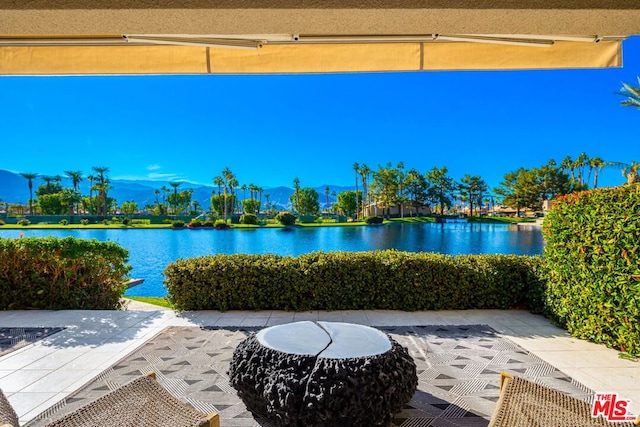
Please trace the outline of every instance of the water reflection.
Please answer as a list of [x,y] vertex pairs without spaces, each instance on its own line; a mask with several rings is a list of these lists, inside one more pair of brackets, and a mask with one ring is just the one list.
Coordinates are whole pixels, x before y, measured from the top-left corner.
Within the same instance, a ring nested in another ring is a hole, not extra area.
[[436,252],[448,254],[500,253],[526,255],[541,255],[544,243],[540,229],[533,227],[519,228],[515,226],[496,224],[459,223],[445,224],[426,223],[422,224],[396,224],[366,227],[315,227],[283,229],[224,230],[166,230],[143,229],[84,230],[80,229],[60,230],[0,230],[0,237],[39,236],[74,237],[116,242],[130,250],[131,276],[145,278],[145,283],[129,291],[131,295],[163,296],[167,293],[162,283],[162,272],[167,265],[177,259],[213,254],[249,253],[253,254],[268,253],[293,256],[316,251],[360,251],[394,249],[413,252]]

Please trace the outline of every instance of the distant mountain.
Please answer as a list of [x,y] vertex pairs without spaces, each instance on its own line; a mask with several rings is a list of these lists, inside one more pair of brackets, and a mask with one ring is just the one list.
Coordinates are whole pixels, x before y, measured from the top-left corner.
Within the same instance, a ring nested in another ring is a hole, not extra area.
[[[150,204],[154,204],[156,199],[155,190],[164,187],[169,187],[168,182],[141,180],[112,180],[111,184],[112,188],[109,192],[109,196],[115,198],[119,204],[126,201],[134,201],[141,207]],[[0,202],[19,203],[27,204],[29,198],[28,181],[19,174],[0,169]],[[292,188],[281,186],[265,188],[262,194],[262,203],[264,208],[267,201],[266,195],[269,195],[269,202],[274,205],[276,210],[285,210],[291,208],[290,196],[295,192]],[[177,190],[193,189],[192,200],[197,200],[203,208],[208,210],[210,206],[210,198],[212,194],[217,194],[217,187],[184,182]],[[331,194],[354,189],[354,187],[339,186],[327,184],[315,188],[319,195],[319,202],[322,210],[326,203],[324,192],[326,186],[330,187],[329,204],[335,203],[336,198]],[[85,179],[80,183],[80,191],[85,195],[89,193],[90,182]],[[34,198],[36,189],[45,182],[39,177],[33,180]],[[63,178],[61,183],[63,187],[71,187],[71,181],[67,178]],[[245,194],[241,189],[237,190],[238,197],[242,200]],[[162,203],[163,191],[157,197]],[[248,190],[245,197],[249,197]]]
[[[0,202],[19,203],[27,203],[29,195],[27,180],[20,175],[4,170],[0,170]],[[34,185],[34,193],[36,188]]]

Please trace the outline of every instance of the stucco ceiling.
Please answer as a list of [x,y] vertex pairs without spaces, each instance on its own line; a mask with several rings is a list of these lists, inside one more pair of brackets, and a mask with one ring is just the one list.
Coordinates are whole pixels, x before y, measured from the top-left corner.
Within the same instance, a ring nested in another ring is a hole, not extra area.
[[640,34],[640,1],[634,0],[263,0],[0,0],[0,34],[118,34],[131,33],[232,34],[292,33],[309,34],[419,34],[432,33],[465,34],[470,33],[604,35],[621,35]]
[[[556,68],[621,66],[621,38],[640,33],[640,0],[274,0],[0,0],[0,74],[224,73],[351,72],[359,71]],[[498,35],[502,38],[542,36],[551,47],[504,46],[456,40],[460,35]],[[218,48],[216,40],[237,39],[263,48],[249,52]],[[195,35],[209,35],[207,43],[184,40]],[[568,40],[566,36],[585,37],[583,41]],[[378,36],[385,38],[382,42],[370,41]]]

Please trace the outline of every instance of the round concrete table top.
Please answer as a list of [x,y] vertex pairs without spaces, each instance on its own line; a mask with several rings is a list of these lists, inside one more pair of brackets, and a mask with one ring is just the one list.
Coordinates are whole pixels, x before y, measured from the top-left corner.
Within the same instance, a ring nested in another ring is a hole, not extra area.
[[289,354],[304,355],[314,355],[320,358],[341,359],[356,358],[379,355],[391,350],[391,343],[387,335],[376,329],[362,325],[338,322],[318,322],[304,321],[268,327],[257,333],[257,340],[266,347]]
[[303,321],[301,322],[291,323],[269,327],[261,330],[256,334],[259,342],[266,347],[289,354],[306,355],[316,355],[322,352],[331,342],[330,336],[321,328],[316,323],[309,321]]

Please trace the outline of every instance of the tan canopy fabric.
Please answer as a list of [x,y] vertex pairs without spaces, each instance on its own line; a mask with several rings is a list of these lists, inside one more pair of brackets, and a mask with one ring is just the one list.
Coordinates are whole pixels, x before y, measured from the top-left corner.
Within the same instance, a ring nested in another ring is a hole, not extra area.
[[443,43],[321,44],[295,45],[267,45],[257,50],[248,50],[186,46],[0,46],[0,74],[8,75],[17,74],[41,75],[58,74],[210,74],[299,73],[452,70],[473,70],[608,67],[621,66],[621,50],[619,41],[603,41],[599,43],[569,42],[557,42],[549,48],[459,42]]
[[[308,73],[386,71],[588,68],[621,66],[621,39],[640,32],[640,1],[634,0],[265,0],[1,0],[0,5],[0,74],[47,74],[228,73]],[[179,39],[185,36],[221,34],[226,39],[259,42],[262,48],[254,50],[219,48],[216,43],[130,42],[121,36],[132,34],[144,38],[148,35],[162,35]],[[464,40],[470,35],[500,35],[525,39],[538,36],[550,42],[548,48],[509,43],[480,43]],[[59,43],[42,43],[57,37],[66,39]],[[312,38],[315,42],[304,42],[297,36]],[[365,42],[349,38],[370,38]]]

